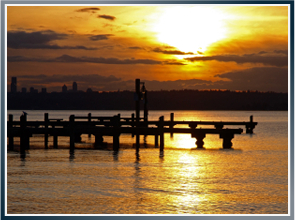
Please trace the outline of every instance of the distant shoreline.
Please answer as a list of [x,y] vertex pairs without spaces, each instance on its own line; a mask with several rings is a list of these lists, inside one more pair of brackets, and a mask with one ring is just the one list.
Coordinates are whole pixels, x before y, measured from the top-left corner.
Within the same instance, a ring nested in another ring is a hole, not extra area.
[[[282,93],[250,91],[243,92],[221,91],[178,90],[180,91],[147,91],[147,106],[148,110],[234,110],[281,110],[288,111],[288,93]],[[134,92],[130,91],[117,91],[119,92],[85,93],[7,93],[7,109],[14,110],[22,110],[26,109],[39,110],[135,110],[135,99]],[[139,104],[143,106],[143,100]]]

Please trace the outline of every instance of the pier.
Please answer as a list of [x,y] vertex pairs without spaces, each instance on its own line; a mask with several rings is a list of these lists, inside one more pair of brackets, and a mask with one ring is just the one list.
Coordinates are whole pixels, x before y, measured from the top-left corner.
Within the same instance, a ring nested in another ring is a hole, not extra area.
[[[75,148],[75,143],[81,142],[81,134],[87,134],[89,138],[93,134],[95,137],[94,148],[101,148],[103,145],[103,136],[111,136],[113,139],[113,152],[118,152],[120,148],[120,134],[128,134],[135,138],[136,155],[139,153],[140,143],[140,136],[154,136],[155,144],[153,145],[159,149],[161,156],[164,152],[164,134],[168,132],[172,138],[174,134],[191,134],[191,138],[196,138],[196,149],[204,149],[204,138],[208,135],[218,135],[223,141],[221,146],[225,149],[232,149],[232,140],[236,134],[241,134],[244,130],[240,128],[234,129],[223,128],[227,125],[238,126],[245,126],[246,133],[252,134],[255,127],[258,123],[253,121],[253,116],[250,116],[250,120],[246,122],[202,121],[174,121],[174,113],[170,113],[170,120],[164,120],[164,116],[160,116],[157,121],[148,120],[147,99],[147,92],[144,83],[140,83],[140,79],[136,79],[136,91],[134,95],[136,110],[130,117],[121,117],[121,114],[107,117],[102,117],[94,116],[90,113],[85,116],[80,116],[70,115],[68,121],[61,119],[50,118],[48,113],[44,113],[44,121],[28,121],[25,113],[21,115],[19,121],[13,120],[13,115],[9,115],[9,119],[7,122],[7,136],[9,140],[8,150],[14,150],[14,137],[20,137],[20,155],[23,156],[26,154],[26,150],[30,149],[30,138],[36,134],[40,134],[44,135],[44,148],[48,150],[48,137],[53,135],[53,147],[58,149],[58,137],[63,136],[70,137],[70,154],[74,154]],[[144,117],[140,117],[140,102],[144,101]],[[213,128],[198,128],[199,125],[209,125]],[[182,128],[176,127],[179,125],[185,125],[188,127]],[[143,84],[142,88],[140,90],[140,84]]]

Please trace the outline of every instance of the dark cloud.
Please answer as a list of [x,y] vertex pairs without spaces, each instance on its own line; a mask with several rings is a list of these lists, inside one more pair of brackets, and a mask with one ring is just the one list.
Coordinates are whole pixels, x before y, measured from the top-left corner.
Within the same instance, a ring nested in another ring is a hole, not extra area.
[[101,18],[113,21],[114,19],[115,21],[116,17],[108,15],[99,15],[98,18]]
[[288,54],[288,50],[275,50],[272,52],[276,53],[280,53],[283,54],[287,56]]
[[189,52],[184,52],[177,50],[164,50],[160,48],[156,48],[152,50],[154,51],[153,52],[161,53],[165,54],[176,55],[192,55],[195,53]]
[[49,30],[45,31],[32,32],[18,31],[8,31],[7,34],[7,46],[11,48],[25,48],[30,47],[36,45],[42,45],[47,44],[52,41],[57,40],[67,39],[68,35],[66,34],[62,34]]
[[130,49],[139,50],[143,48],[139,47],[128,47],[128,49]]
[[94,13],[99,10],[101,9],[99,8],[83,8],[75,11],[78,12],[89,12]]
[[53,31],[49,30],[45,31],[30,32],[20,31],[8,31],[7,34],[7,46],[8,48],[19,49],[75,49],[90,50],[94,50],[97,48],[90,48],[83,46],[77,45],[79,46],[61,46],[54,44],[50,44],[50,42],[57,40],[63,40],[68,38],[68,35],[66,34],[57,33]]
[[92,83],[94,82],[100,84],[108,83],[118,81],[122,80],[121,79],[112,75],[108,76],[103,76],[95,74],[87,74],[79,75],[75,74],[67,75],[56,74],[48,76],[43,74],[39,74],[41,75],[27,75],[19,76],[18,79],[23,80],[28,80],[26,79],[32,80],[36,82],[38,82],[38,84],[53,83],[63,83],[76,81],[79,82],[88,83]]
[[112,36],[114,35],[111,34],[104,34],[100,35],[94,35],[88,38],[93,41],[105,40],[110,39],[107,37]]
[[223,55],[195,57],[190,58],[186,58],[184,59],[192,62],[197,61],[209,61],[214,60],[222,62],[235,62],[239,64],[248,63],[261,63],[265,65],[268,65],[280,67],[287,66],[288,64],[288,57],[284,56],[261,56],[257,54],[246,54],[242,56],[234,55]]
[[98,57],[100,58],[92,57],[84,57],[86,56],[80,57],[75,57],[67,55],[62,55],[62,56],[55,58],[51,59],[39,58],[32,58],[20,56],[8,56],[7,58],[8,62],[53,62],[74,63],[78,63],[76,62],[85,63],[92,63],[113,64],[140,64],[157,65],[155,64],[161,65],[159,64],[168,65],[181,65],[183,64],[178,62],[171,60],[173,61],[160,61],[148,59],[125,59],[121,60],[117,58],[108,58]]
[[259,67],[238,71],[229,72],[221,75],[216,75],[216,77],[225,78],[231,81],[219,82],[218,88],[222,89],[241,90],[250,90],[267,91],[284,92],[288,92],[288,68],[284,67],[281,68],[277,67]]

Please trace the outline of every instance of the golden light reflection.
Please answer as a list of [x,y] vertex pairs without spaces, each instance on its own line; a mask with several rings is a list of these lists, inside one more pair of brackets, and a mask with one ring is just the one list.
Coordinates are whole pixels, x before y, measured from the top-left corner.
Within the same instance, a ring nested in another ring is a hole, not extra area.
[[[173,7],[165,8],[157,23],[156,23],[154,27],[154,31],[158,33],[157,36],[159,41],[170,45],[171,46],[175,47],[184,52],[192,52],[197,54],[199,52],[203,53],[210,44],[226,37],[226,33],[227,31],[223,21],[227,16],[222,11],[212,7],[202,6],[193,6],[189,7],[185,6],[175,6]],[[182,59],[185,56],[181,56]]]
[[177,134],[175,135],[174,135],[173,139],[169,145],[176,146],[178,148],[185,149],[189,149],[196,148],[196,143],[195,145],[196,139],[194,138],[192,138],[190,134]]

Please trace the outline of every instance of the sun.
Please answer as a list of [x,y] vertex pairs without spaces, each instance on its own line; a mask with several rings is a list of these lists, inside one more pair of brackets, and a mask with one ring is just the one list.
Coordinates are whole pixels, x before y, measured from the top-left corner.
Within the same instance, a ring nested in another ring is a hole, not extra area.
[[158,41],[165,44],[175,47],[184,52],[191,52],[196,53],[201,52],[205,52],[208,46],[213,43],[226,37],[226,28],[224,22],[226,15],[221,11],[215,8],[206,6],[172,6],[170,7],[164,8],[159,18],[154,26],[154,31],[156,32]]

